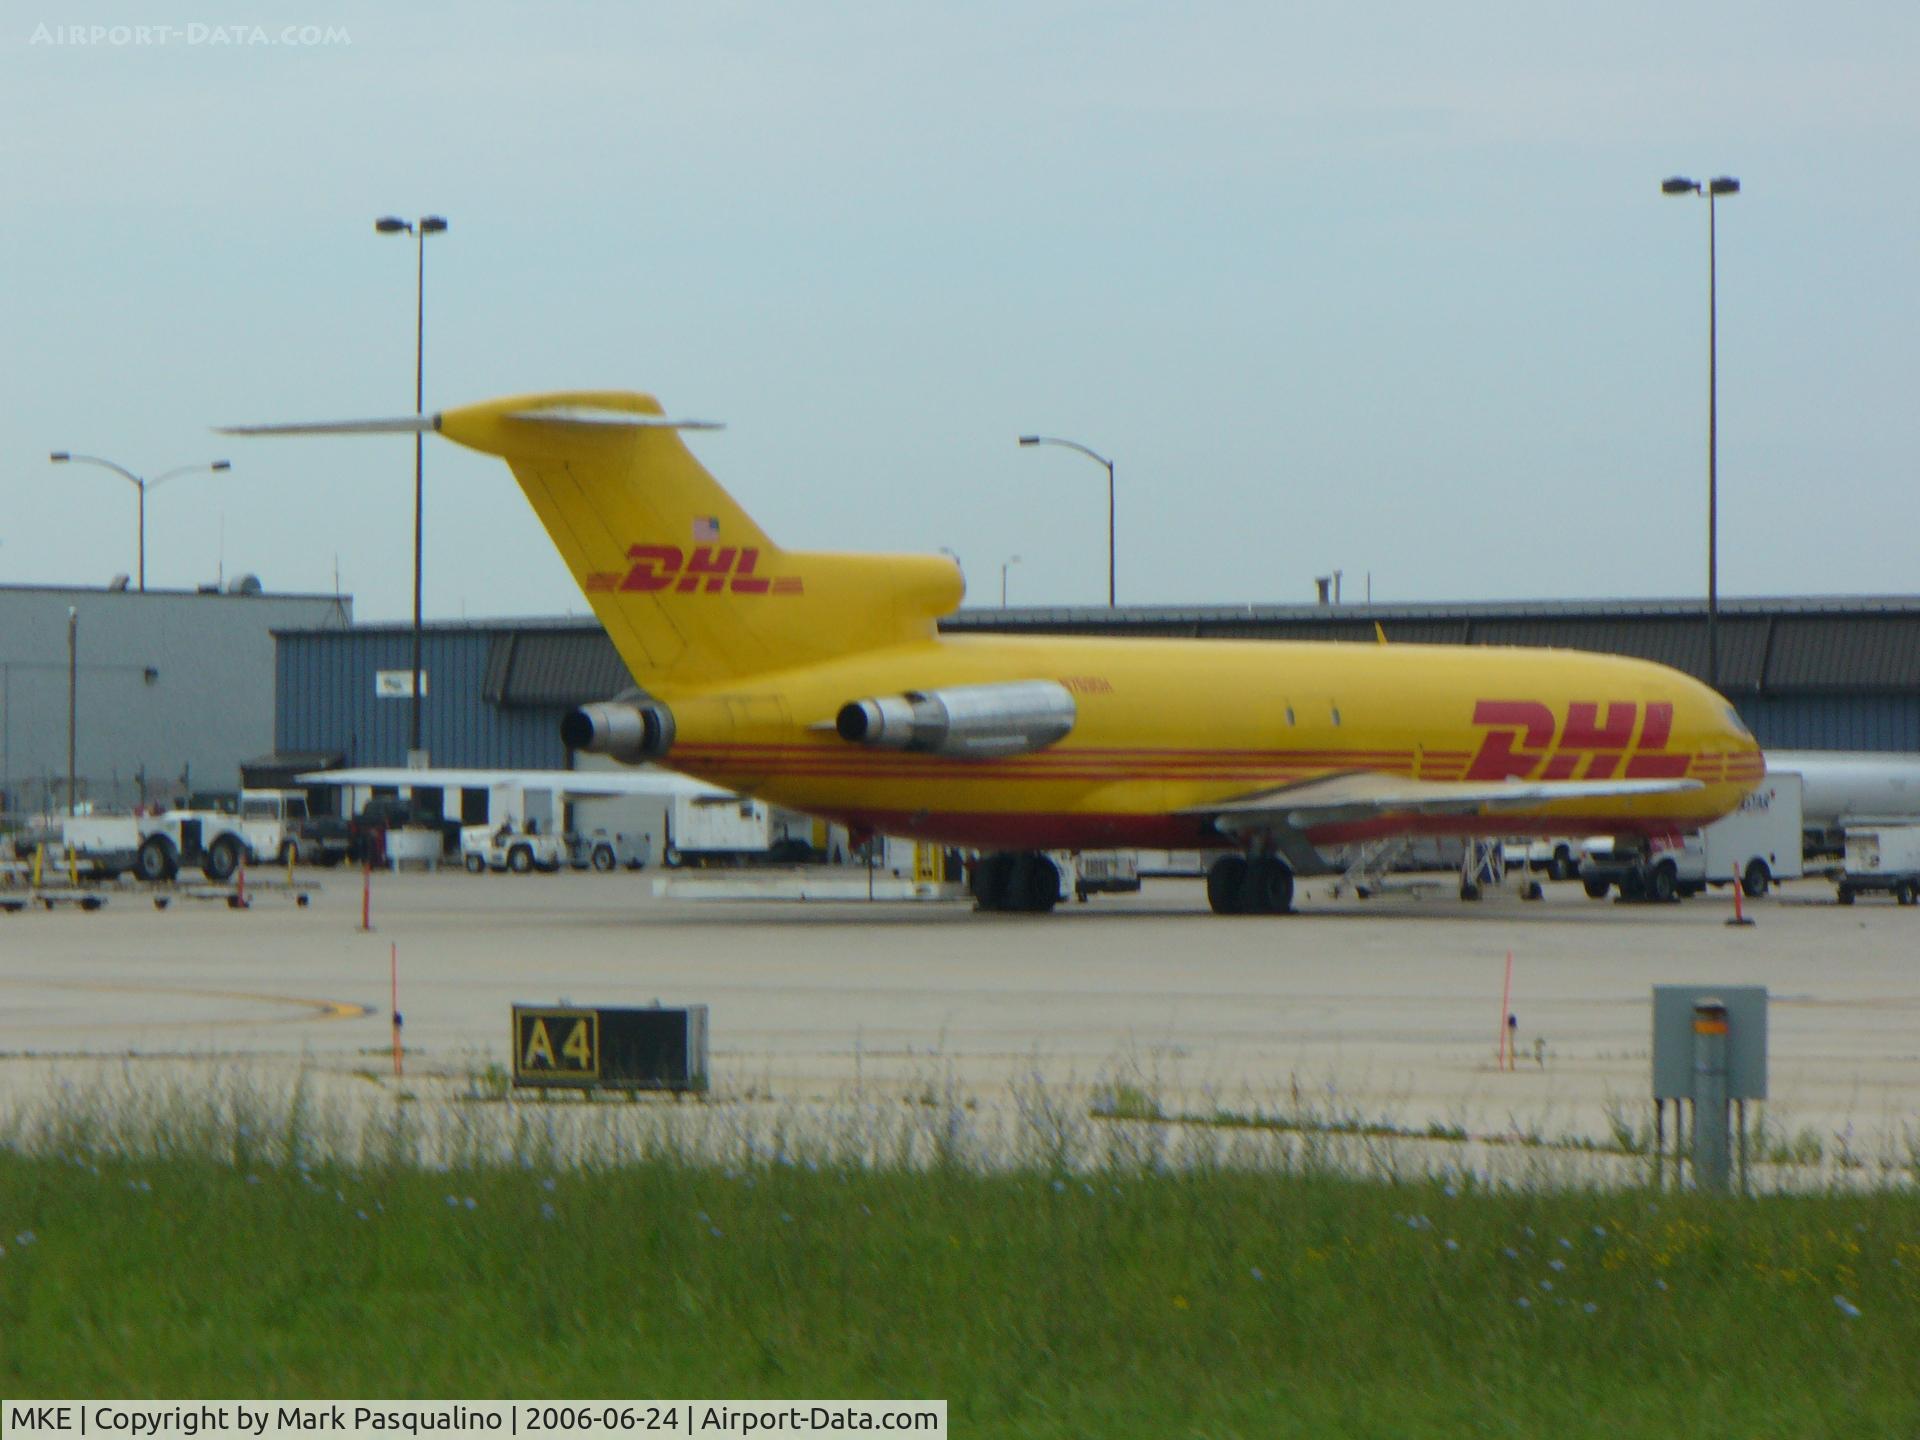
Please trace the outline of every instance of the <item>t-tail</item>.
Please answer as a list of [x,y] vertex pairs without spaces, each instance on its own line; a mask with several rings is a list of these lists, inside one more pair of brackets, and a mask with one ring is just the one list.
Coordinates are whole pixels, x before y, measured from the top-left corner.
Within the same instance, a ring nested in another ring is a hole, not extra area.
[[405,433],[428,430],[505,460],[635,679],[647,692],[664,695],[727,687],[752,677],[856,653],[933,639],[938,619],[957,608],[964,589],[957,566],[945,556],[872,556],[789,551],[776,544],[694,458],[678,432],[716,425],[669,419],[653,396],[629,392],[566,392],[498,400],[419,417],[297,425],[235,427],[232,433]]

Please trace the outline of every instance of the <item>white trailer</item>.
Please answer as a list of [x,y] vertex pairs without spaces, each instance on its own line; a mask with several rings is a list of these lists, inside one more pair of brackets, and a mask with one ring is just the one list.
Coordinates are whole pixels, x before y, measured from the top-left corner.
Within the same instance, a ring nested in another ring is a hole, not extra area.
[[1882,891],[1891,893],[1900,905],[1912,906],[1920,899],[1920,825],[1853,826],[1846,830],[1844,868],[1836,883],[1838,903],[1852,904],[1856,893]]
[[1611,837],[1597,837],[1587,842],[1579,871],[1590,897],[1602,898],[1616,885],[1623,898],[1664,900],[1696,894],[1706,887],[1738,881],[1747,896],[1758,898],[1775,882],[1802,876],[1803,782],[1797,773],[1769,773],[1734,812],[1696,832],[1670,837],[1653,837],[1644,850],[1621,845]]
[[776,810],[764,802],[743,796],[720,794],[674,795],[662,861],[667,865],[806,860],[812,853],[811,820]]

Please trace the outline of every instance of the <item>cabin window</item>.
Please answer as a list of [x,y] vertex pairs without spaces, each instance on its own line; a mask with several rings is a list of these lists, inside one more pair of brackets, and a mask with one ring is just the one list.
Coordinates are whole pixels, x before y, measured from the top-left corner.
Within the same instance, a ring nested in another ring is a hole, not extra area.
[[1286,724],[1290,727],[1295,726],[1295,713],[1292,707],[1288,706],[1285,710],[1285,716]]
[[1332,725],[1336,727],[1341,726],[1341,713],[1337,705],[1331,707],[1330,713]]

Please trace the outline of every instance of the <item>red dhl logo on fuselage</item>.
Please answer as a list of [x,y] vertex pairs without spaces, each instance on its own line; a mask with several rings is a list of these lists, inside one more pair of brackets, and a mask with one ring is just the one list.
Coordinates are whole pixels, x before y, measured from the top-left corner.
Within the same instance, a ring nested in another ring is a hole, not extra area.
[[624,574],[616,570],[589,574],[585,587],[587,591],[660,592],[672,590],[677,593],[798,594],[804,590],[799,576],[766,577],[755,574],[760,556],[758,547],[700,545],[687,555],[678,546],[635,544],[626,553],[632,564]]
[[1473,723],[1490,727],[1464,776],[1474,780],[1515,778],[1547,780],[1633,778],[1680,778],[1687,774],[1690,756],[1667,751],[1674,716],[1671,702],[1570,702],[1563,723],[1544,702],[1512,700],[1479,700],[1474,707]]

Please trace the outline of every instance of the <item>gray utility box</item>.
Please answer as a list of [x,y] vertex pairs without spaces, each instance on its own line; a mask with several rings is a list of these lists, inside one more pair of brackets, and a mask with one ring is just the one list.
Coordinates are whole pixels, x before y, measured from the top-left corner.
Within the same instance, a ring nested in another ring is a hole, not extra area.
[[1727,1041],[1726,1100],[1764,1100],[1767,1096],[1767,991],[1765,986],[1735,985],[1661,985],[1653,987],[1652,1064],[1653,1098],[1657,1101],[1695,1099],[1695,1007],[1705,1001],[1716,1000],[1726,1008],[1728,1027]]

